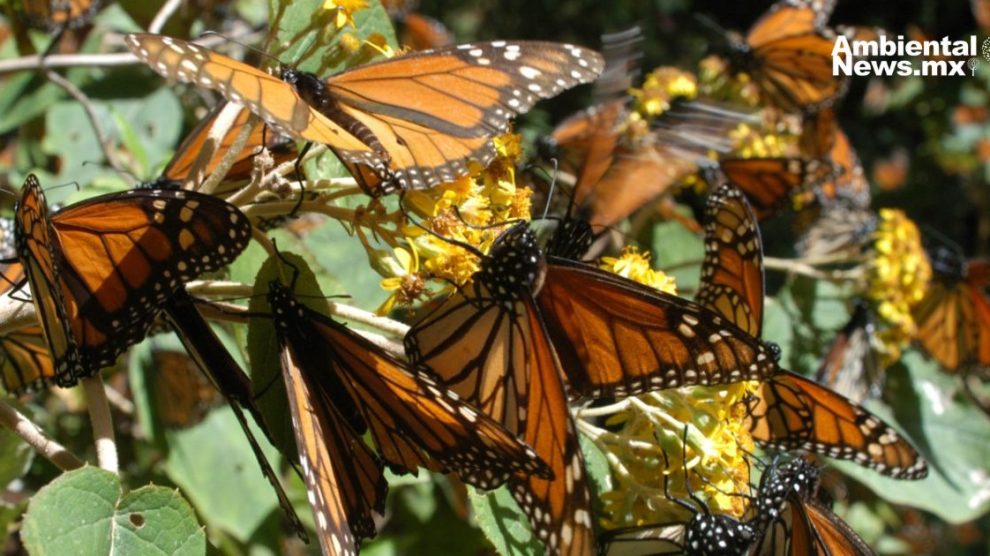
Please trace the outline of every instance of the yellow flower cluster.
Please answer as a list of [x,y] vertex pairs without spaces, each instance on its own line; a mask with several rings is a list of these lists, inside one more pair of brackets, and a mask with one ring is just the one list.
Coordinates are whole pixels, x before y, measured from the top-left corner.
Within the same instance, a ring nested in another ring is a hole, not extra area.
[[602,269],[619,275],[623,277],[654,288],[667,293],[676,294],[676,282],[675,278],[652,268],[649,261],[649,254],[641,254],[635,246],[627,246],[620,257],[602,257],[600,265]]
[[916,329],[911,310],[924,296],[933,273],[922,245],[920,233],[916,225],[902,211],[894,209],[879,209],[880,222],[873,236],[873,256],[867,272],[868,288],[867,292],[883,322],[878,337],[888,364],[899,359],[901,349],[915,336]]
[[456,243],[467,244],[485,253],[506,224],[530,217],[531,189],[516,185],[515,166],[522,155],[520,135],[509,134],[494,138],[496,157],[486,168],[475,164],[469,176],[425,190],[407,191],[404,197],[405,207],[419,222],[406,224],[400,231],[406,246],[393,248],[393,257],[385,257],[387,263],[378,265],[380,272],[385,275],[380,286],[393,293],[379,309],[379,313],[387,313],[396,305],[405,305],[426,293],[426,280],[441,279],[447,286],[465,284],[478,269],[478,258],[471,252]]
[[628,91],[633,100],[633,109],[629,111],[621,130],[628,144],[635,145],[649,137],[651,121],[660,116],[668,110],[675,99],[681,98],[692,99],[698,95],[695,75],[673,67],[659,67],[647,75],[641,88],[632,88]]
[[[722,387],[696,387],[649,393],[638,397],[628,398],[608,408],[596,408],[600,415],[605,414],[609,431],[600,429],[591,437],[605,454],[613,471],[613,489],[600,497],[604,511],[602,525],[609,529],[628,526],[661,523],[687,519],[686,509],[665,497],[664,482],[673,498],[689,499],[688,490],[705,503],[711,511],[741,517],[747,510],[746,497],[731,493],[749,494],[749,468],[745,454],[753,450],[753,440],[743,425],[743,399],[757,383],[740,383]],[[602,268],[670,293],[676,293],[673,279],[650,267],[648,258],[628,248],[621,257],[602,259]]]
[[672,67],[659,67],[647,75],[641,88],[632,88],[629,92],[634,101],[634,111],[640,115],[643,119],[650,120],[661,115],[669,109],[673,100],[679,98],[693,99],[697,96],[698,90],[695,76],[688,72]]
[[759,106],[759,90],[748,74],[744,73],[733,73],[727,60],[718,56],[708,56],[699,62],[698,77],[698,88],[702,95],[712,99],[738,103],[748,106]]
[[764,127],[754,127],[744,122],[729,132],[729,136],[735,145],[735,155],[741,158],[765,158],[786,156],[794,144],[795,136],[779,133],[773,130],[769,131]]

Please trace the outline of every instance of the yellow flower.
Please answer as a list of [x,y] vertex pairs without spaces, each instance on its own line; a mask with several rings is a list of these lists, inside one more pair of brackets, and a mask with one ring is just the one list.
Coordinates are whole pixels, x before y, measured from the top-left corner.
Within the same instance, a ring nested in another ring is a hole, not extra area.
[[396,304],[403,306],[408,305],[416,300],[425,292],[425,280],[419,272],[419,260],[414,244],[410,244],[411,248],[407,250],[400,247],[394,248],[392,256],[386,256],[381,259],[379,266],[387,276],[381,280],[381,288],[392,293],[378,309],[377,314],[384,315],[390,313]]
[[[652,392],[641,396],[628,398],[609,407],[595,409],[597,415],[604,415],[608,430],[600,429],[585,423],[583,428],[605,454],[612,470],[613,489],[601,496],[603,511],[602,525],[607,529],[684,520],[690,517],[684,508],[667,498],[664,493],[665,484],[672,497],[685,500],[689,491],[704,502],[712,512],[741,517],[746,511],[745,497],[731,493],[749,493],[749,467],[745,455],[753,450],[752,438],[743,424],[743,400],[759,383],[748,382],[719,387],[697,387]],[[627,248],[619,258],[602,258],[602,268],[671,294],[677,293],[674,279],[650,267],[648,256]]]
[[909,343],[916,333],[916,326],[911,313],[913,307],[923,299],[933,272],[921,242],[921,235],[916,225],[902,211],[894,209],[879,209],[880,222],[873,236],[873,256],[867,268],[867,297],[872,300],[877,313],[881,319],[881,329],[877,335],[881,352],[884,356],[884,363],[889,364],[897,360],[903,347]]
[[652,269],[649,262],[649,254],[641,254],[634,246],[628,246],[623,251],[623,255],[617,258],[609,257],[603,257],[600,265],[603,269],[670,294],[676,294],[676,278],[667,275],[663,272]]
[[321,9],[332,13],[335,27],[339,30],[348,25],[356,29],[356,24],[353,18],[353,14],[358,11],[367,8],[368,5],[366,0],[325,0]]
[[474,252],[461,246],[466,245],[482,253],[487,252],[492,242],[505,227],[499,225],[529,218],[531,189],[516,185],[515,167],[522,155],[521,138],[513,133],[494,138],[496,156],[487,167],[473,166],[470,175],[424,190],[406,192],[403,203],[407,211],[416,217],[418,224],[408,223],[400,229],[401,235],[417,254],[422,275],[443,281],[444,286],[465,284],[478,269],[479,261]]
[[674,98],[695,98],[698,92],[696,79],[694,75],[673,67],[661,67],[648,74],[644,81],[642,88],[634,88],[629,91],[634,100],[634,110],[649,120],[658,117],[669,109]]

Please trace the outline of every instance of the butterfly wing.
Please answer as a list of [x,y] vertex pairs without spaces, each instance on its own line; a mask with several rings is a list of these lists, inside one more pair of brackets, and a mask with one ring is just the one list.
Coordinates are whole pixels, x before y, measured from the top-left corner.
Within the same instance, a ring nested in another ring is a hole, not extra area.
[[414,50],[423,50],[450,45],[454,43],[454,37],[450,30],[441,22],[433,18],[417,13],[408,13],[401,18],[401,43],[410,47]]
[[[427,313],[410,330],[406,338],[406,351],[414,363],[429,369],[455,392],[518,435],[548,464],[554,475],[553,479],[516,475],[510,481],[510,490],[527,516],[537,535],[553,554],[588,554],[592,550],[594,539],[591,521],[590,495],[575,428],[564,392],[561,367],[548,340],[529,290],[520,288],[527,264],[535,265],[538,257],[535,239],[523,224],[501,234],[472,284]],[[535,270],[527,276],[534,279]]]
[[676,523],[652,527],[633,527],[610,531],[604,535],[600,542],[599,555],[604,556],[634,556],[675,555],[684,554],[685,523]]
[[785,109],[807,111],[813,111],[830,105],[845,92],[849,81],[834,75],[832,53],[834,42],[830,32],[823,27],[823,17],[810,3],[782,0],[773,5],[751,28],[746,37],[746,44],[750,50],[751,61],[748,65],[754,80],[771,102]]
[[369,165],[382,166],[385,162],[363,142],[312,107],[300,97],[293,86],[279,78],[195,44],[165,36],[145,34],[130,34],[125,36],[125,42],[132,52],[153,69],[168,79],[191,83],[220,92],[228,101],[243,105],[259,116],[278,132],[302,140],[328,145],[347,160],[361,161]]
[[350,419],[340,414],[328,393],[312,387],[300,360],[301,355],[289,342],[282,346],[281,358],[300,461],[317,525],[321,547],[326,555],[355,555],[362,539],[374,536],[376,529],[372,513],[383,513],[387,486],[383,473],[384,464],[368,447],[351,425]]
[[[531,449],[518,442],[508,431],[460,400],[451,392],[424,374],[411,372],[371,343],[340,324],[285,297],[287,292],[275,290],[272,297],[274,307],[299,313],[300,317],[292,323],[299,332],[284,334],[301,352],[304,345],[313,355],[300,356],[313,390],[328,399],[332,399],[337,407],[353,407],[342,411],[345,415],[359,413],[386,462],[404,471],[411,471],[420,466],[429,466],[458,474],[464,481],[484,489],[494,488],[504,483],[512,473],[548,473]],[[323,370],[329,365],[331,372]]]
[[699,305],[582,263],[551,257],[546,272],[546,278],[536,300],[571,387],[576,393],[590,397],[635,395],[652,390],[702,384],[719,384],[766,378],[776,370],[776,365],[766,346],[727,320]]
[[[162,305],[181,284],[226,265],[246,247],[251,235],[251,224],[237,208],[215,197],[179,190],[142,189],[96,197],[67,207],[50,217],[51,234],[48,245],[53,254],[55,264],[45,267],[38,248],[24,253],[33,294],[42,306],[54,302],[67,318],[60,322],[42,321],[58,367],[64,358],[62,345],[70,342],[79,350],[84,374],[93,374],[100,368],[112,364],[127,347],[143,339]],[[30,198],[41,194],[27,186],[21,206],[28,207]],[[40,314],[55,313],[43,307]],[[43,291],[34,291],[40,284]]]
[[954,372],[958,370],[967,356],[967,349],[970,344],[970,335],[966,332],[967,321],[975,323],[974,314],[976,306],[972,305],[964,285],[960,283],[952,284],[936,279],[931,284],[924,298],[913,310],[914,318],[918,325],[917,340],[929,355],[947,370]]
[[708,199],[705,215],[705,256],[702,268],[701,284],[696,299],[698,303],[724,316],[754,338],[761,338],[764,296],[764,281],[762,257],[762,244],[758,225],[748,203],[739,190],[728,185],[722,185]]
[[758,219],[763,220],[771,217],[789,205],[791,197],[797,193],[808,189],[827,178],[828,170],[817,161],[794,158],[749,158],[747,159],[725,159],[718,163],[728,182],[743,191]]
[[598,53],[571,45],[551,43],[494,41],[487,43],[468,44],[412,53],[380,62],[357,67],[331,77],[326,82],[329,93],[340,109],[364,125],[377,139],[388,154],[392,179],[402,188],[422,189],[467,174],[467,162],[474,161],[486,166],[495,154],[490,138],[507,130],[509,119],[528,110],[537,100],[553,96],[566,89],[596,79],[605,63]]
[[[33,325],[9,333],[0,337],[0,381],[8,394],[17,395],[33,390],[43,388],[55,377],[55,371],[52,359],[46,346],[44,332],[40,326]],[[9,293],[22,285],[25,279],[24,266],[18,262],[0,263],[0,294]],[[12,227],[10,220],[1,220],[0,225],[4,232],[0,246],[9,245],[13,250],[13,233],[6,230]]]
[[85,24],[99,8],[102,0],[22,0],[19,8],[30,26],[46,29],[51,32],[56,32],[68,28],[76,28]]
[[[227,152],[233,145],[248,122],[252,112],[246,109],[240,109],[228,130],[214,150],[212,156],[201,169],[201,176],[190,175],[209,137],[210,133],[226,103],[221,103],[198,123],[177,149],[175,155],[162,172],[162,178],[168,181],[182,183],[189,181],[199,183],[214,172]],[[293,159],[297,155],[294,145],[278,134],[258,124],[250,133],[243,148],[236,158],[225,176],[226,181],[238,181],[248,179],[253,169],[253,159],[263,146],[273,153],[274,161],[278,163]]]
[[63,296],[63,290],[60,286],[53,240],[55,233],[48,215],[47,203],[36,177],[32,174],[27,177],[15,213],[15,238],[17,254],[29,283],[33,299],[49,351],[55,362],[54,381],[58,386],[69,386],[75,383],[78,376],[88,373],[81,363],[79,350],[71,334]]
[[790,372],[782,370],[761,385],[759,395],[751,397],[747,402],[747,425],[754,439],[762,445],[782,450],[803,449],[839,459],[851,460],[891,477],[907,479],[919,479],[927,476],[927,465],[905,438],[878,418],[842,396],[815,382]]

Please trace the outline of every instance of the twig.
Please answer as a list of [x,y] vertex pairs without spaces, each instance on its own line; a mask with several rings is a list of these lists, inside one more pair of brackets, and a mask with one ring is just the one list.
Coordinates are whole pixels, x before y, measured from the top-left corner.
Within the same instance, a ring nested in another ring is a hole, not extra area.
[[168,0],[162,7],[152,20],[148,28],[148,33],[160,33],[165,24],[170,16],[181,6],[182,0]]
[[115,155],[112,154],[110,142],[101,125],[90,100],[85,94],[73,84],[53,70],[46,69],[44,73],[48,79],[63,89],[80,103],[89,120],[97,139],[99,145],[108,163],[113,169],[119,173],[128,173],[117,163]]
[[776,270],[809,277],[815,279],[824,280],[834,282],[854,281],[859,278],[862,274],[860,270],[856,268],[848,270],[822,270],[810,265],[796,260],[772,257],[764,257],[764,267],[768,270]]
[[97,374],[80,381],[86,396],[89,413],[94,435],[98,462],[100,467],[115,474],[119,471],[118,459],[110,407],[103,384],[102,378]]
[[[244,108],[234,103],[227,103],[216,117],[205,142],[203,148],[194,165],[195,174],[203,173],[208,162],[213,158],[216,151],[221,148],[224,138],[235,123],[240,113]],[[209,194],[214,193],[217,188],[244,149],[251,134],[257,122],[257,118],[250,118],[238,133],[232,145],[228,147],[221,157],[219,163],[204,181],[198,175],[195,181],[201,184],[198,191]]]
[[[73,54],[51,55],[44,58],[44,67],[49,68],[105,67],[126,66],[141,63],[132,53],[115,53],[113,54]],[[5,74],[28,70],[36,70],[42,66],[42,57],[38,55],[31,55],[18,58],[0,61],[0,76]]]
[[62,470],[67,471],[78,468],[83,466],[83,462],[47,434],[27,417],[5,402],[0,399],[0,425],[6,427],[32,447],[40,454]]

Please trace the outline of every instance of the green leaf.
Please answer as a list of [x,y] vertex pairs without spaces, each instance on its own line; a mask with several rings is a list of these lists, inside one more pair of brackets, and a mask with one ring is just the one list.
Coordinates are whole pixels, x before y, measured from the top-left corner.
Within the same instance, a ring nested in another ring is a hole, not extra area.
[[928,511],[951,523],[961,523],[977,518],[990,510],[990,479],[985,472],[990,456],[990,429],[986,416],[968,401],[949,394],[959,391],[958,377],[945,374],[935,363],[926,360],[916,352],[907,352],[902,359],[903,365],[888,370],[885,396],[894,401],[892,409],[877,400],[864,405],[907,435],[929,463],[929,477],[920,481],[898,481],[881,476],[877,473],[848,462],[834,462],[836,467],[865,485],[879,496],[891,502],[908,505]]
[[205,554],[206,538],[190,506],[176,490],[150,485],[124,494],[119,478],[112,473],[91,467],[84,468],[65,473],[40,490],[31,501],[23,524],[22,537],[29,553],[39,556],[50,554],[157,554],[186,555]]
[[361,264],[368,259],[367,253],[359,240],[348,233],[338,220],[329,220],[303,238],[303,243],[319,267],[335,279],[337,290],[326,290],[333,295],[349,295],[352,299],[348,303],[373,312],[389,296],[380,286],[381,276],[371,268],[371,264]]
[[[277,504],[276,496],[271,486],[261,473],[256,458],[231,410],[224,407],[211,412],[202,423],[188,429],[165,432],[169,450],[165,465],[165,472],[174,483],[180,486],[209,525],[224,530],[242,542],[249,540],[265,519],[272,516]],[[268,461],[278,470],[278,453],[266,442],[261,430],[252,428]]]
[[341,36],[346,33],[355,37],[360,41],[368,40],[373,34],[382,35],[393,49],[398,47],[391,21],[380,2],[369,2],[367,8],[354,12],[355,28],[346,27],[334,33],[333,11],[323,9],[324,0],[296,0],[292,2],[269,2],[271,16],[270,23],[275,45],[286,45],[285,48],[274,47],[268,50],[284,63],[290,64],[300,70],[312,72],[322,76],[328,76],[363,61],[367,56],[365,49],[359,49],[356,56],[345,57],[338,54],[344,49],[337,49]]
[[656,256],[656,266],[677,280],[678,289],[697,289],[699,281],[699,270],[702,259],[703,249],[703,240],[679,223],[674,221],[659,224],[653,227],[652,249]]
[[501,556],[535,556],[545,554],[545,548],[535,535],[526,516],[518,506],[509,491],[507,485],[494,491],[485,493],[469,487],[469,498],[479,526]]

